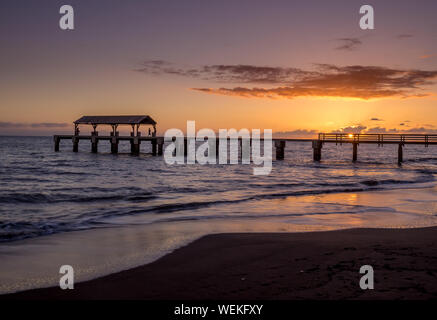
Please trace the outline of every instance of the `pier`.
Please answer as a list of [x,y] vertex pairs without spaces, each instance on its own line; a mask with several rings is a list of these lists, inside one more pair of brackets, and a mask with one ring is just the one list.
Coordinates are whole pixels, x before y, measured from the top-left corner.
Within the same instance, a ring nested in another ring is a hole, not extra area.
[[[54,150],[59,152],[61,140],[71,140],[73,144],[73,152],[78,152],[79,141],[83,140],[87,140],[91,142],[91,152],[98,153],[98,145],[100,141],[108,141],[111,145],[111,153],[118,154],[118,145],[120,141],[130,141],[131,147],[131,155],[140,155],[140,146],[142,142],[150,142],[152,146],[152,155],[163,155],[164,137],[160,137],[156,136],[156,122],[150,116],[144,115],[139,116],[85,116],[75,121],[74,135],[54,135]],[[365,134],[343,133],[319,133],[317,139],[305,139],[275,138],[273,139],[276,157],[276,161],[285,159],[285,152],[286,142],[311,142],[313,151],[313,161],[321,161],[323,145],[327,143],[334,143],[337,145],[348,144],[352,144],[352,162],[358,161],[358,146],[361,144],[375,144],[381,147],[387,144],[394,144],[398,145],[397,159],[400,165],[403,161],[403,147],[406,145],[423,145],[427,147],[430,145],[437,145],[437,135],[421,134]],[[121,125],[128,125],[133,129],[129,136],[120,136],[117,128]],[[100,136],[96,128],[100,125],[110,125],[112,129],[109,135]],[[91,125],[93,129],[89,135],[80,135],[79,125]],[[149,125],[149,135],[142,136],[139,130],[141,126]],[[232,139],[238,139],[241,153],[242,137],[234,138],[227,137],[226,143]],[[216,150],[218,155],[219,145],[223,139],[216,138]],[[184,139],[184,152],[186,156],[188,141],[186,136]]]
[[[54,135],[54,150],[59,151],[61,140],[72,140],[73,146],[73,152],[78,152],[79,142],[81,140],[87,140],[91,141],[91,152],[96,153],[98,152],[98,145],[100,141],[109,141],[111,144],[111,153],[116,154],[118,153],[118,145],[120,141],[130,141],[131,147],[131,154],[136,155],[140,154],[140,145],[142,141],[150,141],[152,145],[152,155],[162,155],[164,141],[163,137],[156,137],[156,121],[147,115],[136,115],[132,116],[84,116],[74,122],[74,135]],[[117,130],[120,125],[129,125],[132,129],[130,136],[120,136]],[[98,135],[97,126],[107,125],[111,126],[112,130],[109,135],[104,136]],[[91,125],[93,129],[89,135],[80,135],[80,125]],[[143,136],[139,130],[142,125],[149,125],[149,135]]]
[[398,144],[398,164],[403,163],[403,149],[404,145],[423,145],[427,147],[430,145],[437,145],[437,135],[419,134],[363,134],[341,133],[319,133],[317,140],[313,140],[313,157],[314,161],[321,161],[323,143],[335,143],[336,145],[341,144],[348,143],[353,145],[352,161],[356,162],[358,158],[358,148],[359,144],[375,144],[381,147],[386,144]]

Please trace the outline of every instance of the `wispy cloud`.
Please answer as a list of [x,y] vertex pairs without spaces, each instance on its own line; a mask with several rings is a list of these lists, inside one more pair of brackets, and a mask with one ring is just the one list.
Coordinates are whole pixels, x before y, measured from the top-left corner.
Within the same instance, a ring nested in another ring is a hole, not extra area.
[[285,131],[278,131],[273,133],[273,137],[277,138],[281,138],[306,137],[311,137],[316,136],[318,132],[316,130],[298,129],[297,130]]
[[[206,81],[229,84],[234,83],[243,84],[235,87],[205,88],[191,88],[197,91],[206,93],[233,96],[277,99],[282,98],[311,97],[340,97],[366,99],[393,97],[405,98],[412,97],[423,97],[431,94],[424,91],[425,86],[433,84],[437,77],[437,71],[394,69],[385,67],[356,65],[352,66],[338,66],[330,64],[315,64],[314,70],[306,70],[298,68],[245,65],[208,65],[196,68],[189,68],[179,67],[170,63],[159,61],[145,61],[137,71],[155,75],[173,75],[201,79]],[[257,87],[247,87],[247,84],[257,84]]]
[[403,33],[405,34],[400,34],[396,35],[396,38],[401,39],[405,39],[414,37],[412,36],[414,35],[407,33]]
[[66,123],[24,123],[4,122],[0,122],[0,128],[64,128],[70,126],[70,124]]
[[420,56],[420,59],[429,59],[437,56],[436,54],[427,54]]
[[352,125],[354,126],[349,126],[341,128],[337,130],[332,131],[334,132],[343,133],[360,133],[366,129],[367,129],[367,127],[362,125]]
[[351,51],[355,50],[362,45],[362,41],[358,38],[341,38],[336,40],[340,42],[340,45],[334,49],[339,50]]
[[409,134],[414,134],[412,133],[419,134],[436,134],[437,130],[423,127],[415,127],[407,129],[403,129],[389,128],[381,127],[376,127],[370,128],[364,132],[367,133],[388,133]]
[[166,61],[156,60],[143,62],[139,68],[134,70],[153,75],[175,75],[187,77],[198,78],[203,80],[228,83],[251,83],[274,84],[285,83],[294,81],[300,78],[316,74],[316,72],[305,71],[301,69],[297,68],[271,67],[267,66],[241,65],[207,65],[196,68],[182,67]]
[[406,129],[406,128],[399,129],[395,128],[388,128],[380,126],[371,127],[369,128],[365,126],[359,125],[354,126],[350,126],[332,131],[340,133],[345,133],[380,134],[386,133],[397,134],[437,134],[437,129],[433,129],[427,128],[423,126],[421,127],[415,127]]

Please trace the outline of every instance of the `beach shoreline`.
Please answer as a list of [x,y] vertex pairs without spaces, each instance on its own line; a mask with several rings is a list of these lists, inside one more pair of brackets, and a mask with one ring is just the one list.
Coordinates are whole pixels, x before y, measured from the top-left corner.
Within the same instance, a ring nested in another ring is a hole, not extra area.
[[[78,300],[111,299],[168,300],[211,300],[226,299],[230,300],[345,299],[432,299],[437,297],[437,227],[404,229],[370,229],[366,228],[296,233],[226,233],[206,235],[185,246],[181,247],[153,262],[145,265],[76,284],[74,290],[62,290],[58,287],[36,289],[0,296],[0,299],[27,300]],[[372,265],[375,276],[375,290],[362,290],[358,284],[361,276],[359,272],[361,265]]]

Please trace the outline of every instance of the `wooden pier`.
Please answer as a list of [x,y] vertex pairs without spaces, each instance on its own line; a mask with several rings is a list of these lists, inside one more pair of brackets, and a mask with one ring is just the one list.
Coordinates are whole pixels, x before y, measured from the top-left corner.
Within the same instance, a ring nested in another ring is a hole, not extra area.
[[[118,153],[118,145],[120,141],[130,141],[131,147],[131,154],[136,155],[140,155],[140,147],[141,143],[146,141],[152,143],[152,155],[163,155],[164,137],[156,137],[156,122],[148,116],[85,116],[74,122],[75,126],[75,130],[74,135],[54,135],[54,150],[59,152],[61,140],[71,140],[73,144],[73,152],[78,152],[79,140],[89,140],[91,143],[91,152],[98,153],[98,145],[100,141],[109,141],[111,144],[111,153],[115,154]],[[312,142],[313,156],[313,161],[321,161],[322,157],[322,148],[325,143],[346,144],[352,144],[352,161],[356,162],[358,158],[358,148],[359,144],[375,144],[381,147],[386,144],[398,144],[398,162],[400,165],[403,161],[403,147],[408,144],[413,145],[423,145],[427,147],[430,145],[437,145],[437,135],[419,134],[364,134],[342,133],[318,133],[318,139],[299,139],[273,138],[276,156],[276,160],[283,160],[285,157],[285,152],[286,142]],[[129,136],[120,136],[116,128],[120,125],[131,125],[132,131]],[[96,129],[98,125],[110,125],[112,128],[110,135],[100,136]],[[93,131],[88,135],[79,135],[79,125],[92,125]],[[141,125],[151,125],[153,128],[153,133],[149,128],[149,134],[143,137],[139,129]],[[216,137],[216,151],[218,156],[219,146],[221,139]],[[188,139],[184,137],[184,151],[186,156]],[[240,150],[241,152],[242,139],[238,137]],[[226,143],[232,138],[227,137]]]
[[346,143],[352,144],[353,148],[352,161],[355,162],[358,158],[358,144],[376,144],[381,147],[386,144],[398,144],[398,162],[400,165],[403,161],[403,145],[423,145],[427,147],[430,145],[437,145],[437,135],[417,134],[363,134],[341,133],[319,133],[317,140],[313,140],[313,157],[314,161],[321,161],[322,148],[324,143],[335,143],[336,145]]
[[[54,147],[55,151],[59,151],[60,141],[65,139],[70,140],[71,138],[73,145],[73,152],[78,152],[79,140],[91,140],[91,152],[96,153],[98,152],[98,145],[99,141],[110,141],[111,145],[111,153],[115,154],[118,153],[118,145],[120,141],[130,141],[131,145],[131,153],[137,156],[140,152],[140,145],[142,141],[150,141],[152,144],[152,154],[157,155],[162,155],[164,140],[162,137],[156,137],[156,122],[150,116],[144,115],[135,115],[131,116],[84,116],[74,122],[74,135],[54,135]],[[99,136],[97,129],[98,125],[110,125],[112,129],[109,136]],[[132,127],[132,131],[129,136],[120,136],[117,128],[121,125],[128,125]],[[88,135],[80,135],[79,125],[92,125],[93,131]],[[153,127],[153,132],[150,127],[148,136],[142,136],[139,130],[141,125],[148,125]]]

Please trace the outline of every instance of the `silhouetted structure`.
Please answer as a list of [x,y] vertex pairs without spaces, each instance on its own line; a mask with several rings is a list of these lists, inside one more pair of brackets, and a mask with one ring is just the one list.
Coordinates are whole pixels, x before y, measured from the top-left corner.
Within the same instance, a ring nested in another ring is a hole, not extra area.
[[[79,140],[84,139],[92,140],[92,152],[97,152],[97,144],[99,140],[111,140],[111,153],[118,153],[118,142],[122,140],[127,140],[131,142],[131,154],[140,154],[140,141],[152,141],[152,155],[163,155],[164,137],[156,137],[156,123],[150,116],[85,116],[74,122],[75,126],[75,135],[54,135],[55,151],[59,151],[59,144],[62,139],[73,139],[73,151],[77,153]],[[273,138],[276,155],[276,160],[283,160],[285,156],[285,150],[286,142],[312,142],[313,156],[313,161],[321,161],[322,155],[322,148],[325,143],[333,143],[337,144],[350,143],[353,145],[353,150],[352,161],[357,161],[358,155],[358,146],[360,143],[371,144],[376,144],[379,146],[386,144],[398,144],[398,162],[400,165],[403,161],[403,146],[407,144],[414,144],[427,146],[430,145],[437,145],[437,135],[419,134],[363,134],[341,133],[319,133],[318,139]],[[113,130],[109,136],[99,136],[95,128],[99,125],[111,125]],[[130,136],[119,136],[116,130],[118,125],[132,125],[132,131]],[[79,124],[85,124],[92,125],[94,129],[90,136],[79,135]],[[138,130],[142,124],[149,125],[153,125],[154,132],[143,138]],[[225,139],[217,138],[216,145],[216,152],[218,156],[219,144],[224,142],[228,144],[229,137]],[[184,153],[187,155],[188,138],[184,136]],[[238,137],[240,152],[241,148],[242,139]]]
[[353,152],[352,161],[357,161],[358,146],[360,143],[369,144],[376,144],[381,147],[385,144],[398,144],[398,162],[400,165],[403,161],[403,145],[409,144],[424,145],[426,148],[429,145],[437,145],[437,135],[419,134],[363,134],[341,133],[319,133],[318,140],[313,140],[313,157],[315,161],[321,161],[321,150],[324,143],[333,143],[338,144],[349,143],[353,143]]
[[[61,139],[72,139],[73,143],[73,151],[77,152],[80,139],[91,140],[91,151],[97,154],[98,146],[98,142],[102,140],[109,140],[111,143],[111,153],[118,153],[118,143],[122,140],[129,140],[131,144],[131,154],[139,154],[140,150],[140,143],[145,140],[152,142],[152,154],[162,154],[163,142],[164,144],[163,138],[156,138],[156,126],[157,122],[147,115],[124,115],[122,116],[84,116],[74,122],[74,136],[58,135],[54,136],[55,146],[55,151],[59,151],[59,144]],[[133,128],[130,136],[119,136],[117,129],[119,125],[129,125]],[[97,129],[98,125],[110,125],[112,130],[109,136],[99,136]],[[153,132],[149,131],[149,137],[141,137],[141,133],[139,129],[141,125],[149,125],[153,127]],[[90,135],[80,135],[79,125],[90,125],[94,128]]]

